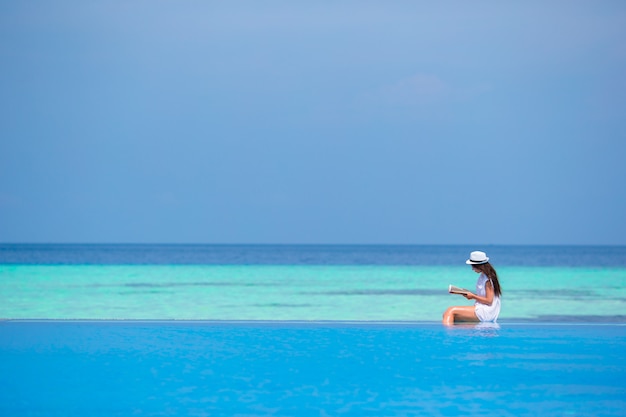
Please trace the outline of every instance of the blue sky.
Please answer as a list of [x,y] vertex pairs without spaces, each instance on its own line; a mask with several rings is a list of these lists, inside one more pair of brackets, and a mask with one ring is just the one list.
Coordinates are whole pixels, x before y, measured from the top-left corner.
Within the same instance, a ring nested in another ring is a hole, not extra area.
[[241,243],[556,244],[626,244],[626,4],[622,1],[473,1],[300,1],[44,1],[0,2],[0,242]]

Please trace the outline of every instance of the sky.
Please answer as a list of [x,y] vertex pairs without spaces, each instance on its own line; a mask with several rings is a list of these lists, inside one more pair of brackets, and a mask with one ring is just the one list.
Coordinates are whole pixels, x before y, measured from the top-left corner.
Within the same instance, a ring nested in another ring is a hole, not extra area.
[[36,0],[0,3],[0,243],[198,243],[253,244],[520,244],[625,245],[626,236],[626,1],[328,1],[197,1]]

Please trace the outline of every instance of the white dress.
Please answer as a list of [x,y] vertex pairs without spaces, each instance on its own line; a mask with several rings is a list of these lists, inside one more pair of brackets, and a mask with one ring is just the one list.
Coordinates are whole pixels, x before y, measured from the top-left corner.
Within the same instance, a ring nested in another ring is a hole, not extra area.
[[[496,322],[500,312],[500,298],[494,295],[494,297],[491,305],[484,304],[477,301],[475,303],[475,314],[481,322]],[[481,273],[476,284],[476,294],[483,297],[486,296],[486,290],[485,286],[487,281],[491,281],[485,274]]]

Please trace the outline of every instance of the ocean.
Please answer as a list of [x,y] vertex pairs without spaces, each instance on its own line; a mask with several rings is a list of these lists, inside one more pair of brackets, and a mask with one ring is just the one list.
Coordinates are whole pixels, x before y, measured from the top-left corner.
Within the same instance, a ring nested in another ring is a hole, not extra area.
[[437,322],[448,305],[471,305],[464,298],[446,293],[449,283],[473,290],[477,276],[465,263],[471,250],[486,251],[498,273],[503,292],[500,321],[585,322],[620,322],[626,319],[626,246],[494,246],[326,245],[35,245],[1,244],[0,249],[0,319],[179,320],[386,321]]
[[[362,246],[180,245],[3,245],[0,253],[0,415],[41,417],[124,416],[373,416],[626,416],[626,247],[542,246]],[[474,249],[486,251],[499,274],[503,291],[502,314],[497,323],[442,326],[441,314],[448,305],[470,303],[462,297],[447,294],[448,283],[472,288],[477,277],[464,262]]]

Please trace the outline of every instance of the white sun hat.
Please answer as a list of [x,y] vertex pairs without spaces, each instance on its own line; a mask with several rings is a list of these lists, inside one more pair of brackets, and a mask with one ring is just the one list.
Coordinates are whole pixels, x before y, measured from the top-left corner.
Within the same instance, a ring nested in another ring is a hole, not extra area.
[[477,264],[483,264],[488,262],[489,258],[487,257],[485,252],[479,251],[475,251],[471,252],[470,257],[466,262],[466,264],[470,265]]

